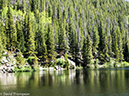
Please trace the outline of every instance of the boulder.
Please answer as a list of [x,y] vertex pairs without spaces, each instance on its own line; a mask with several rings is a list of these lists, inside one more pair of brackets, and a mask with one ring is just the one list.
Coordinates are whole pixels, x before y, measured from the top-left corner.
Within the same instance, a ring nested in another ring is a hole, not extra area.
[[49,71],[53,71],[54,70],[53,67],[49,67]]
[[75,68],[75,65],[76,67],[75,62],[71,61],[73,60],[68,59],[69,65],[72,64]]
[[8,61],[4,55],[1,60],[1,62],[2,64],[6,64]]

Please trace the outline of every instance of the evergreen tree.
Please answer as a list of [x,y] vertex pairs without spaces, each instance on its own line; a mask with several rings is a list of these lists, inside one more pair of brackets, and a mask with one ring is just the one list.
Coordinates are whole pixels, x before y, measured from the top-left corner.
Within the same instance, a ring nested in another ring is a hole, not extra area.
[[36,1],[34,0],[29,0],[29,10],[34,11],[36,8]]
[[16,22],[17,36],[18,46],[17,47],[22,51],[20,52],[24,52],[26,49],[25,50],[25,45],[23,44],[25,44],[23,31],[21,22],[20,20],[20,25],[18,19]]
[[59,24],[58,35],[58,49],[65,50],[67,50],[67,46],[66,41],[67,43],[66,38],[66,31],[64,27],[63,28],[63,24]]
[[19,0],[17,2],[17,10],[21,10],[21,5]]
[[45,43],[45,42],[44,38],[41,46],[42,50],[42,59],[43,61],[47,61],[47,56],[48,58],[47,54],[48,56],[47,51],[47,47]]
[[25,63],[25,59],[22,53],[23,52],[19,52],[17,58],[16,56],[17,64],[24,66],[26,62]]
[[100,21],[99,32],[100,39],[99,48],[99,59],[103,62],[101,63],[106,63],[104,62],[108,61],[109,56],[108,53],[108,40],[106,32],[104,32],[104,28],[103,23],[104,22]]
[[93,26],[93,54],[96,59],[97,53],[98,55],[98,50],[99,38],[98,31],[96,27],[97,26]]
[[110,57],[109,59],[111,59],[113,57],[112,48],[112,36],[110,34],[108,38],[109,39],[108,42],[108,53]]
[[[1,29],[0,34],[0,60],[2,57],[2,55],[4,48],[2,40],[3,38],[2,39],[3,33]],[[0,23],[1,23],[1,22],[0,21]],[[0,25],[0,27],[1,27],[1,26]]]
[[86,43],[87,47],[86,50],[87,52],[86,61],[87,59],[86,63],[89,64],[93,64],[94,63],[93,59],[92,50],[92,44],[91,39],[89,34],[87,34],[87,42]]
[[84,38],[82,51],[82,55],[84,64],[86,67],[87,63],[86,64],[87,61],[87,57],[86,59],[87,55],[87,43],[86,38]]
[[3,0],[0,0],[0,9],[3,9],[4,5],[4,4]]
[[[87,1],[82,0],[78,2],[77,0],[59,0],[57,3],[57,0],[4,0],[0,0],[0,11],[1,17],[0,26],[1,38],[3,49],[7,49],[9,50],[13,47],[18,47],[23,53],[26,57],[26,52],[29,55],[36,53],[37,56],[45,62],[49,58],[50,62],[56,56],[54,55],[59,48],[67,52],[76,63],[77,64],[79,59],[81,61],[81,53],[80,49],[82,49],[85,37],[86,37],[86,43],[88,39],[86,33],[89,33],[92,48],[94,59],[95,60],[99,58],[102,64],[108,61],[108,58],[114,58],[121,62],[124,60],[129,61],[128,56],[128,28],[128,22],[126,19],[129,13],[129,6],[127,1],[117,0],[108,0],[104,1],[100,0],[85,0]],[[48,22],[52,22],[49,27],[47,26]],[[85,55],[86,59],[87,59],[89,55]],[[85,60],[86,64],[89,63]],[[45,30],[44,28],[45,25]],[[88,51],[83,51],[86,52]]]
[[124,44],[124,51],[123,52],[125,61],[129,62],[129,42],[128,35],[128,31],[127,30],[125,31],[126,33],[125,37],[126,35],[126,42]]
[[34,36],[34,32],[32,31],[32,27],[31,23],[32,25],[30,16],[28,16],[28,22],[27,31],[27,35],[26,48],[26,52],[27,50],[26,54],[31,55],[35,53],[35,45]]
[[123,49],[122,38],[119,27],[118,28],[117,33],[118,33],[117,37],[118,35],[118,42],[119,54],[119,61],[122,62],[124,58],[123,55]]
[[6,49],[7,41],[6,32],[5,34],[6,31],[3,23],[0,19],[0,26],[1,30],[0,28],[1,37],[2,45],[4,49]]
[[6,29],[7,27],[6,32],[7,30],[7,39],[10,40],[6,43],[8,43],[7,49],[8,49],[13,46],[14,47],[16,47],[17,43],[17,34],[16,29],[13,18],[11,7],[9,5],[7,15],[7,19],[8,21],[6,27],[7,25]]
[[4,49],[2,44],[1,35],[0,37],[0,50],[1,48],[0,53],[0,60],[2,58],[2,54]]
[[[47,61],[47,54],[48,56],[47,50],[47,46],[45,42],[44,30],[44,26],[42,25],[40,25],[38,31],[36,35],[36,49],[38,53],[39,58],[44,61]],[[40,20],[39,22],[41,22]]]
[[116,59],[119,60],[119,55],[118,42],[117,34],[116,30],[117,32],[116,27],[113,23],[112,34],[112,49],[114,53]]
[[53,60],[55,60],[56,53],[55,52],[55,45],[54,38],[53,29],[51,25],[49,23],[47,26],[47,32],[46,36],[47,34],[47,38],[46,42],[48,55],[49,61],[50,62]]
[[[72,56],[76,63],[77,63],[77,58],[79,54],[79,50],[78,46],[79,48],[78,44],[77,33],[75,29],[75,25],[73,23],[72,17],[70,17],[69,28],[69,34],[68,32],[69,38],[68,36],[69,42],[70,52]],[[76,60],[75,61],[75,59],[76,59]]]
[[27,5],[26,2],[26,0],[22,0],[22,11],[25,13]]
[[82,51],[83,61],[86,67],[87,65],[88,64],[93,64],[94,63],[93,59],[92,50],[92,43],[90,37],[90,35],[88,33],[85,39],[84,37],[84,39]]
[[65,63],[66,67],[64,67],[68,69],[68,67],[69,65],[67,53],[65,51],[65,57],[64,55],[65,59]]

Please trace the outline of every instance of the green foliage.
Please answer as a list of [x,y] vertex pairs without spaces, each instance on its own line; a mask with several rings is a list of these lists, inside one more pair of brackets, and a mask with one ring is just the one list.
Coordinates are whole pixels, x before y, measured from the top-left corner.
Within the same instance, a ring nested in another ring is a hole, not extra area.
[[0,0],[0,30],[1,38],[0,42],[2,50],[9,50],[13,47],[17,47],[19,49],[23,52],[24,56],[27,57],[35,54],[38,57],[44,62],[50,63],[52,61],[56,62],[56,54],[61,50],[68,53],[67,55],[69,55],[77,65],[82,61],[83,61],[85,65],[94,63],[94,61],[99,60],[99,63],[105,63],[111,61],[112,58],[117,59],[120,63],[124,60],[129,62],[129,52],[128,25],[129,3],[123,0],[106,0],[104,1],[100,0],[94,1],[96,0],[82,0],[78,2],[77,0],[64,0],[66,1],[60,0],[61,1],[53,0],[27,0],[29,1],[23,0],[17,0],[12,3],[12,0]]
[[92,50],[92,43],[90,39],[90,35],[88,33],[86,38],[84,38],[84,42],[82,50],[83,54],[82,52],[83,58],[83,60],[85,65],[89,64],[93,64],[94,63],[93,59]]
[[15,67],[13,71],[14,72],[28,72],[32,71],[32,68],[30,66],[26,67],[22,66],[23,67]]
[[123,67],[128,67],[129,65],[129,63],[125,61],[123,62],[122,63]]
[[32,29],[32,25],[31,20],[29,14],[27,14],[28,16],[28,20],[27,24],[28,22],[27,29],[27,33],[26,37],[27,35],[26,40],[26,47],[27,51],[26,54],[29,55],[33,55],[35,52],[35,44],[34,35],[35,37],[33,30]]
[[47,35],[47,39],[46,42],[48,55],[49,61],[50,62],[53,60],[55,60],[56,52],[55,51],[55,47],[54,36],[52,27],[49,23],[47,27],[47,32],[49,32],[45,35]]
[[65,66],[63,65],[65,65],[65,60],[61,58],[57,59],[57,65]]
[[5,31],[6,32],[3,22],[0,20],[0,29],[1,27],[0,31],[1,39],[1,43],[3,47],[3,49],[6,49],[7,40],[6,42],[7,38],[6,35]]
[[25,50],[25,45],[23,44],[25,44],[23,31],[21,22],[20,20],[20,24],[18,20],[17,19],[16,24],[17,33],[17,37],[18,45],[17,43],[18,46],[17,47],[22,51],[20,52],[24,52],[26,49]]
[[33,64],[38,67],[38,59],[36,55],[34,55]]
[[96,57],[96,56],[98,52],[98,51],[97,48],[98,50],[99,38],[98,31],[95,25],[93,28],[93,53],[95,57]]
[[116,59],[117,58],[119,61],[119,55],[118,42],[117,43],[118,40],[117,35],[117,31],[115,25],[113,23],[112,34],[112,49],[114,53]]
[[33,65],[33,62],[34,56],[29,56],[27,59],[28,63],[31,65]]
[[67,68],[67,70],[69,65],[67,53],[65,51],[65,57],[64,55],[65,59],[65,68]]
[[13,18],[12,10],[10,6],[8,7],[7,16],[7,21],[6,26],[7,36],[8,42],[7,40],[8,45],[7,43],[7,49],[11,48],[12,46],[16,47],[17,43],[17,34],[16,29]]
[[26,62],[22,53],[20,52],[19,52],[17,57],[16,58],[18,66],[19,65],[24,66]]
[[1,35],[0,38],[0,58],[2,58],[2,54],[4,49],[2,44]]

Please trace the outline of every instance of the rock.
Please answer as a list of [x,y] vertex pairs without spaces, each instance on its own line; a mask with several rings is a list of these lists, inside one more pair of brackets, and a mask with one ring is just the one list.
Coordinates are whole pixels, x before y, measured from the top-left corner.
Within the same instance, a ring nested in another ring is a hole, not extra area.
[[2,64],[6,64],[8,61],[4,55],[1,60]]
[[69,64],[72,64],[75,68],[75,65],[76,67],[75,62],[71,61],[73,60],[68,59]]
[[46,71],[48,69],[46,68],[40,67],[40,71]]
[[54,69],[58,70],[62,68],[60,65],[58,65],[54,67],[56,68]]
[[[72,64],[75,68],[76,66],[75,62],[72,61],[72,60],[68,59],[68,62],[70,66]],[[65,60],[64,56],[61,56],[61,58],[58,58],[57,61],[61,59],[63,59],[65,62]]]
[[54,70],[53,67],[49,67],[49,71],[53,71]]

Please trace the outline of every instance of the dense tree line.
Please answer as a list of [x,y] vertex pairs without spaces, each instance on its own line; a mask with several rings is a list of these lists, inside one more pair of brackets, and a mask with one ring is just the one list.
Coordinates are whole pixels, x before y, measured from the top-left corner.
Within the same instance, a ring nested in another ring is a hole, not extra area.
[[11,50],[11,48],[18,48],[23,53],[26,58],[32,55],[36,56],[42,60],[49,63],[51,61],[56,60],[57,50],[64,50],[66,53],[64,58],[70,58],[75,61],[77,65],[81,62],[85,66],[88,64],[94,64],[98,59],[102,64],[108,62],[114,58],[119,62],[125,61],[129,62],[129,45],[128,30],[129,32],[128,26],[127,17],[129,13],[129,2],[122,0],[0,0],[0,48],[1,48],[0,52],[1,58],[3,50]]

